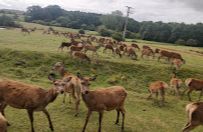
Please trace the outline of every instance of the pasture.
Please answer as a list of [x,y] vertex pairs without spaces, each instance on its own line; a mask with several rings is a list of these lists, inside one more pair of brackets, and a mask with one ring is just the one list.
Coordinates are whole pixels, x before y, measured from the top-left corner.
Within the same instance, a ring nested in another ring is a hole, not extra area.
[[[152,100],[146,100],[148,94],[148,86],[151,81],[161,80],[169,83],[171,76],[172,69],[166,61],[157,62],[157,58],[153,59],[149,58],[140,59],[140,50],[138,53],[138,61],[132,60],[125,56],[121,58],[108,52],[104,54],[103,52],[103,48],[99,49],[99,57],[92,56],[89,52],[88,56],[94,61],[90,64],[86,63],[80,63],[80,61],[71,57],[65,47],[63,53],[57,50],[62,41],[68,41],[68,39],[62,36],[46,35],[48,34],[42,35],[43,30],[38,30],[28,35],[24,35],[20,31],[20,29],[6,29],[4,30],[0,30],[0,78],[7,78],[42,86],[46,88],[52,87],[52,83],[47,78],[53,64],[59,61],[64,61],[66,66],[67,70],[74,74],[80,72],[85,75],[98,75],[97,80],[89,87],[92,89],[114,85],[122,85],[128,90],[128,96],[125,105],[126,109],[125,132],[176,132],[181,131],[186,122],[185,105],[189,102],[186,94],[181,100],[174,96],[167,90],[165,106],[161,107],[155,102]],[[65,132],[69,131],[74,132],[81,132],[85,119],[87,110],[82,100],[81,102],[79,116],[74,118],[74,104],[69,104],[67,100],[65,104],[62,103],[63,96],[59,95],[55,102],[54,102],[48,106],[48,110],[51,116],[56,132]],[[172,45],[138,40],[137,44],[141,47],[144,45],[148,45],[153,48],[160,48],[173,50],[181,53],[186,62],[177,73],[178,77],[184,80],[187,78],[192,77],[202,79],[203,77],[203,55],[190,51],[192,50],[199,51],[203,51],[203,48],[196,48]],[[30,130],[30,123],[26,111],[8,107],[6,110],[6,118],[10,121],[11,125],[8,130],[10,132],[26,132]],[[115,132],[120,131],[120,126],[114,125],[116,118],[116,111],[109,112],[105,112],[102,125],[102,132]],[[44,115],[36,112],[35,117],[34,125],[37,132],[49,132],[48,122]],[[93,132],[97,131],[98,125],[98,114],[94,112],[89,121],[87,128],[87,132]],[[23,23],[25,27],[35,27],[43,29],[48,28],[44,26],[35,24]],[[77,30],[62,28],[58,27],[54,27],[54,29],[61,31],[77,32]],[[200,92],[193,92],[192,100],[197,100]],[[203,127],[199,127],[193,131],[195,132],[199,132],[203,131]],[[16,65],[20,61],[24,61],[25,65]],[[87,34],[97,34],[94,32],[87,32]],[[184,85],[181,89],[182,92],[185,87]]]

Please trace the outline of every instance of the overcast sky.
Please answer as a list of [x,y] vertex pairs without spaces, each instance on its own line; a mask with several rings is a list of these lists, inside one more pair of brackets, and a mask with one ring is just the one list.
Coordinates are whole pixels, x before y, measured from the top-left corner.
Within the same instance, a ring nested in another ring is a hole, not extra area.
[[203,0],[0,0],[0,9],[6,9],[4,8],[11,9],[26,10],[27,7],[33,5],[39,5],[43,7],[49,5],[54,5],[54,4],[58,5],[67,10],[78,10],[88,12],[105,13],[109,13],[114,10],[121,10],[122,12],[126,12],[126,10],[125,6],[129,6],[133,7],[133,10],[134,14],[131,14],[130,18],[131,17],[138,21],[154,21],[175,22],[179,22],[192,23],[203,22]]

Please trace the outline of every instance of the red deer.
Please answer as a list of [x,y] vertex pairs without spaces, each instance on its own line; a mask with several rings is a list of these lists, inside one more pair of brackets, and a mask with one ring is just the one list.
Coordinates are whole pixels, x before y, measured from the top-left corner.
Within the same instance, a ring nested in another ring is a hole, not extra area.
[[94,54],[98,55],[97,51],[101,46],[100,45],[96,46],[89,45],[85,45],[84,48],[84,52],[86,53],[88,51],[92,51],[92,56]]
[[73,52],[78,51],[82,51],[83,47],[84,46],[75,46],[73,44],[70,48],[70,53],[72,56]]
[[143,47],[141,48],[146,49],[151,49],[149,46],[143,45]]
[[182,80],[177,78],[176,75],[177,74],[173,74],[171,79],[170,82],[170,89],[171,87],[174,92],[174,94],[175,92],[177,96],[180,96],[180,90],[179,90],[181,86],[182,82],[183,84]]
[[91,61],[89,57],[84,53],[76,51],[77,52],[73,52],[73,56],[74,56],[82,61],[83,61],[83,60],[88,62],[91,63]]
[[8,105],[15,108],[22,109],[26,109],[30,119],[31,124],[31,128],[32,132],[34,132],[34,128],[33,123],[34,119],[33,116],[33,112],[38,111],[42,111],[47,117],[49,122],[49,126],[52,131],[54,130],[50,116],[46,108],[47,105],[55,100],[58,94],[63,92],[64,84],[64,82],[59,80],[56,81],[56,80],[53,81],[54,85],[54,88],[52,88],[47,91],[38,86],[35,86],[19,82],[10,80],[3,80],[1,81],[0,82],[0,111],[4,116],[4,110],[6,107]]
[[158,62],[161,58],[166,57],[168,61],[171,59],[178,59],[182,60],[183,63],[185,63],[185,61],[179,53],[171,52],[163,50],[162,50],[159,52],[160,56],[158,58]]
[[160,49],[156,48],[155,50],[155,54],[160,52]]
[[140,52],[140,49],[138,45],[134,43],[130,45],[135,48],[137,48]]
[[187,104],[185,110],[186,108],[187,118],[188,116],[188,121],[184,128],[183,128],[182,132],[189,132],[195,128],[200,125],[203,125],[203,102],[193,102],[195,103],[191,103]]
[[174,66],[176,70],[179,70],[180,68],[184,63],[181,59],[172,59],[171,62],[171,66]]
[[[1,112],[0,113],[0,132],[7,132],[7,121],[4,116],[3,116]],[[0,105],[1,105],[1,104],[0,103]]]
[[150,48],[150,50],[148,47],[147,49],[143,49],[141,54],[141,58],[143,58],[145,54],[147,57],[152,56],[154,59],[155,55],[154,51]]
[[122,115],[122,125],[121,129],[124,130],[124,126],[125,112],[124,103],[127,96],[127,93],[124,87],[120,86],[115,86],[109,87],[102,89],[93,90],[89,90],[89,81],[84,79],[79,73],[78,77],[79,77],[81,81],[80,83],[82,86],[81,93],[82,91],[82,98],[88,109],[88,111],[86,119],[82,132],[85,132],[86,127],[90,117],[93,111],[99,112],[99,125],[98,132],[101,132],[101,124],[104,111],[110,111],[115,109],[117,112],[117,117],[116,124],[120,123],[119,122],[119,116],[121,111]]
[[66,47],[67,47],[67,48],[71,46],[72,44],[68,42],[62,42],[58,49],[58,50],[62,49],[60,50],[63,51],[63,48]]
[[119,55],[120,59],[122,56],[121,52],[119,48],[115,48],[114,50],[117,55]]
[[[79,112],[80,98],[81,94],[81,90],[80,79],[76,76],[67,72],[65,69],[64,64],[61,62],[57,62],[52,68],[53,71],[57,71],[61,76],[64,81],[65,78],[65,82],[67,82],[66,80],[71,77],[71,78],[70,82],[66,83],[66,85],[64,87],[64,96],[63,101],[65,104],[65,99],[67,92],[70,96],[70,100],[71,99],[71,95],[75,101],[75,112],[76,110],[75,116],[77,116]],[[85,80],[89,81],[89,83],[90,85],[90,81],[94,81],[96,78],[96,76],[92,76],[94,77],[85,77]],[[52,75],[54,74],[50,74],[48,78],[51,80],[54,80],[55,76]]]
[[21,32],[24,33],[30,34],[30,31],[29,30],[25,28],[21,28]]
[[165,100],[165,89],[168,88],[168,84],[162,81],[156,81],[154,82],[149,85],[149,89],[150,95],[148,97],[149,100],[155,92],[156,96],[156,98],[158,98],[158,94],[162,95],[161,96],[161,103],[163,104]]
[[134,59],[137,60],[137,55],[133,48],[131,47],[125,47],[124,49],[124,53],[123,54],[127,53],[128,56],[132,58],[130,59]]
[[192,78],[189,78],[185,80],[185,85],[189,88],[187,89],[183,92],[184,94],[185,91],[189,91],[187,93],[189,101],[191,101],[190,93],[195,90],[196,91],[200,91],[199,102],[203,93],[203,80],[196,79]]
[[112,51],[112,53],[114,53],[114,49],[112,45],[108,44],[105,44],[104,47],[103,53],[108,49]]

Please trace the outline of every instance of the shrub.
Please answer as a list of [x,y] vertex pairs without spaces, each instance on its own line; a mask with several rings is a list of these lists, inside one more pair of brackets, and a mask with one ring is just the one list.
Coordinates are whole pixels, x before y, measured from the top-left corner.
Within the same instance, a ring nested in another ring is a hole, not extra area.
[[3,16],[0,16],[0,26],[11,27],[20,27],[20,25],[16,24],[14,20],[10,17],[5,15],[1,15]]
[[184,45],[186,44],[186,41],[182,39],[178,39],[175,43],[175,44],[179,44]]
[[85,34],[85,31],[81,29],[80,31],[79,29],[79,34]]
[[118,41],[123,41],[123,38],[121,33],[117,33],[117,32],[113,34],[112,37],[114,39]]
[[189,46],[198,46],[198,44],[197,40],[192,39],[188,39],[190,40],[187,40],[186,45]]
[[110,37],[112,33],[110,30],[104,29],[100,29],[99,32],[100,35],[104,37]]

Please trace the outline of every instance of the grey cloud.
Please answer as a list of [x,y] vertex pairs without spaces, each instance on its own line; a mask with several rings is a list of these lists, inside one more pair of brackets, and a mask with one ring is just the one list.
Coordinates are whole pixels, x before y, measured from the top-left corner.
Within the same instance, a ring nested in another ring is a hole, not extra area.
[[168,0],[174,2],[181,4],[183,4],[183,5],[191,8],[195,10],[203,12],[203,0]]

